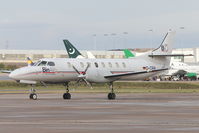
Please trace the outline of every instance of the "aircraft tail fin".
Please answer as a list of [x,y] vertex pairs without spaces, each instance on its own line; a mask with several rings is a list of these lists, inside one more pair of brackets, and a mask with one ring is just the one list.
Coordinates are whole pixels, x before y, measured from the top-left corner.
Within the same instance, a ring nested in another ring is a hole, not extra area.
[[146,55],[150,58],[151,58],[150,60],[155,63],[163,66],[161,67],[164,68],[169,68],[170,66],[171,57],[174,56],[179,56],[179,54],[177,55],[172,54],[173,44],[175,33],[175,31],[173,31],[169,30],[167,34],[165,36],[161,44],[158,48],[155,49],[150,52],[149,52],[142,56],[146,56]]
[[175,34],[175,31],[169,30],[165,36],[160,46],[152,51],[152,55],[154,54],[161,55],[165,55],[173,53],[172,52],[173,43]]
[[128,58],[135,57],[135,56],[129,49],[125,49],[123,50],[125,58]]
[[69,58],[77,58],[78,56],[82,56],[83,57],[81,53],[67,40],[63,40],[63,41],[65,45],[65,47],[67,51]]
[[27,57],[27,62],[28,66],[33,66],[34,64],[32,60],[29,58],[31,57]]
[[95,59],[96,57],[89,51],[87,51],[87,55],[89,59]]

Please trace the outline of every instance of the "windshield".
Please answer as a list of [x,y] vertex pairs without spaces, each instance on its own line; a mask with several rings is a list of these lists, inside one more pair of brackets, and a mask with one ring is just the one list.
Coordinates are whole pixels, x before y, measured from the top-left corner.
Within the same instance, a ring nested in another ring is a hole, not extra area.
[[34,66],[55,66],[55,63],[50,61],[49,62],[45,61],[39,61],[35,63]]
[[43,61],[39,63],[38,66],[46,66],[47,62],[48,61]]
[[33,66],[36,66],[42,61],[38,61],[35,63],[34,64]]

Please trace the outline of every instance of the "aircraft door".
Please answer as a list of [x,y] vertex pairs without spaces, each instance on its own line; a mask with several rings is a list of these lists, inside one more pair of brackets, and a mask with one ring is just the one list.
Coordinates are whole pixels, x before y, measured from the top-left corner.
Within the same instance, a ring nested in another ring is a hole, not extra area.
[[46,66],[46,68],[47,68],[49,72],[55,72],[56,71],[55,67],[55,63],[51,61],[49,61]]

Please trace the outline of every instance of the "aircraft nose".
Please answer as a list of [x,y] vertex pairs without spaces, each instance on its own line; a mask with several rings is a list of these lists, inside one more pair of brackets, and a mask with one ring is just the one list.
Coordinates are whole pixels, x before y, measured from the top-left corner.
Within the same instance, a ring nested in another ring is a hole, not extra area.
[[14,71],[13,71],[9,74],[9,78],[14,79],[16,79],[17,75],[17,73],[15,69]]
[[10,76],[8,77],[13,79],[14,77],[14,75],[12,71],[9,75]]

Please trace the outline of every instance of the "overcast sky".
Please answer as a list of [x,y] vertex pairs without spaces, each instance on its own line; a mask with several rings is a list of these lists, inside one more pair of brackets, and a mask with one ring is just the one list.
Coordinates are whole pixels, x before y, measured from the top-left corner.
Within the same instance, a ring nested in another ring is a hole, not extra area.
[[[3,49],[7,48],[8,49],[64,49],[62,39],[69,39],[79,50],[91,50],[95,49],[104,50],[116,48],[142,48],[146,47],[151,48],[158,46],[166,33],[169,29],[174,29],[177,33],[175,41],[175,48],[190,47],[199,47],[199,0],[0,0],[0,48]],[[129,34],[124,34],[125,31]]]

